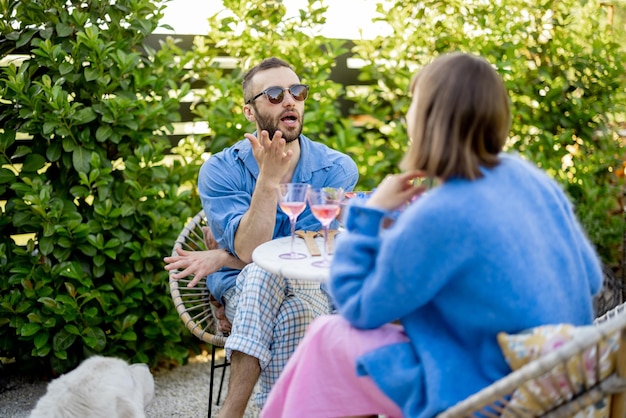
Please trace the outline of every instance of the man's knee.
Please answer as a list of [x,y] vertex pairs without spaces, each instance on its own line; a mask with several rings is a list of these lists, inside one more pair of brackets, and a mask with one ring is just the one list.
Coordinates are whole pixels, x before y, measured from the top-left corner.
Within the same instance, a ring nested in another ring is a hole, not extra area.
[[268,272],[254,263],[250,263],[239,274],[237,278],[237,283],[240,288],[243,288],[251,286],[259,286],[275,288],[280,287],[284,288],[286,286],[284,277]]
[[308,304],[297,297],[292,295],[284,299],[279,310],[276,320],[277,324],[285,323],[290,324],[303,324],[308,325],[315,317],[313,312],[308,305]]

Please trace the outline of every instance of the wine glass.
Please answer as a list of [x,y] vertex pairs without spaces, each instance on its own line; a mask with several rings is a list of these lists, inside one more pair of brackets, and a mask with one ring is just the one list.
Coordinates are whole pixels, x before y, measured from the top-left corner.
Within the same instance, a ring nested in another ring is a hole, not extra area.
[[353,191],[349,192],[345,192],[342,200],[340,206],[340,211],[337,217],[340,229],[345,228],[345,224],[347,208],[349,206],[350,202],[353,198],[360,199],[367,199],[373,191]]
[[281,210],[289,217],[291,229],[291,248],[289,253],[280,254],[279,257],[285,259],[301,259],[306,258],[305,254],[299,253],[294,251],[295,231],[296,221],[298,217],[304,210],[306,206],[306,202],[307,192],[310,187],[310,184],[300,183],[281,183],[277,188],[278,203]]
[[324,232],[324,243],[323,260],[312,263],[316,267],[330,267],[330,262],[328,259],[328,232],[330,224],[338,215],[341,209],[341,203],[343,199],[343,188],[323,187],[325,188],[310,188],[308,192],[308,201],[312,212],[316,219],[322,224]]

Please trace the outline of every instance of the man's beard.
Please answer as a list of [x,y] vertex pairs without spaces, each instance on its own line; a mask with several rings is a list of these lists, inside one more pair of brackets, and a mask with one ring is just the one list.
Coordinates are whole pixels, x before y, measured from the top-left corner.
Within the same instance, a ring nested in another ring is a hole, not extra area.
[[[259,132],[265,130],[268,132],[270,140],[274,137],[274,135],[278,130],[278,123],[271,118],[261,114],[256,108],[256,113],[255,117],[259,128]],[[301,115],[299,121],[299,125],[293,129],[287,130],[281,130],[282,136],[285,140],[288,143],[298,139],[302,131],[303,115]]]

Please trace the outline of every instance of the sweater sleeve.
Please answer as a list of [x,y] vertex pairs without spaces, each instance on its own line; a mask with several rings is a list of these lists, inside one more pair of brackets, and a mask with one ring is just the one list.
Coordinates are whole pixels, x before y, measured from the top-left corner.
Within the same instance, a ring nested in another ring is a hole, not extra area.
[[[366,207],[352,205],[348,208],[347,233],[339,235],[331,271],[330,290],[340,313],[355,327],[370,329],[401,318],[431,300],[457,268],[462,268],[463,261],[469,257],[454,250],[457,259],[442,262],[441,251],[444,244],[441,232],[442,225],[432,226],[439,221],[416,213],[403,213],[391,228],[382,230],[380,226],[385,213]],[[421,240],[420,236],[429,236],[429,240]],[[421,277],[415,277],[418,270]],[[464,245],[460,242],[452,245]],[[428,222],[420,221],[427,218]]]

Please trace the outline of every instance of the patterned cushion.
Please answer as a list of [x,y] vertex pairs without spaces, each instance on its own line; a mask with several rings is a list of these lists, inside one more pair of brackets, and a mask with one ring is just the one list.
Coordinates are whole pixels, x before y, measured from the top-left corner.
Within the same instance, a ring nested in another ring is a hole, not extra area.
[[[590,347],[580,356],[576,356],[564,363],[560,364],[548,373],[532,381],[526,383],[514,392],[510,402],[502,415],[503,418],[510,418],[543,411],[547,406],[563,403],[597,383],[598,378],[603,379],[615,370],[615,353],[619,346],[618,335],[612,335],[602,342],[598,353],[597,346]],[[575,327],[569,324],[540,326],[515,335],[503,333],[498,334],[498,342],[509,365],[514,370],[556,349],[576,336],[585,333],[590,327]],[[608,418],[610,413],[610,396],[575,414],[573,418]]]

